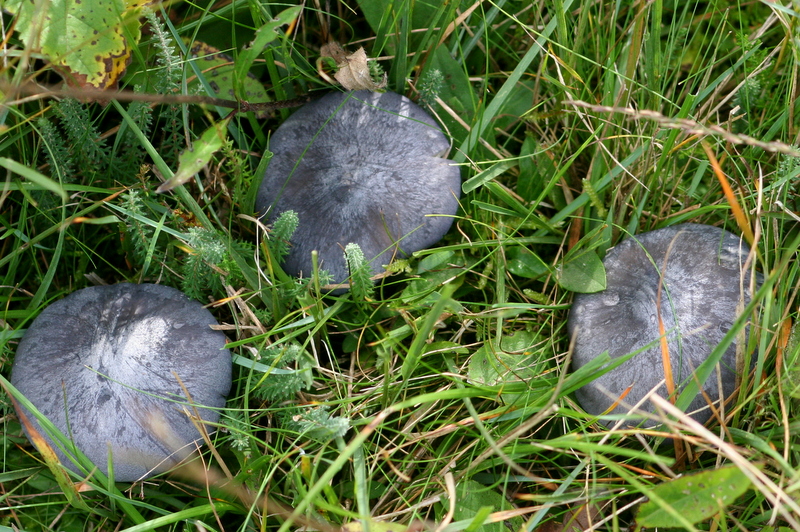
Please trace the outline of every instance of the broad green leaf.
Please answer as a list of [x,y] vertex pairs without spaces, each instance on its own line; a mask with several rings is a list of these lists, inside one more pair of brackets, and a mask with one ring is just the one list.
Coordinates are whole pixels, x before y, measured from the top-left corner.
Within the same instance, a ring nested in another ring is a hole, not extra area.
[[583,293],[590,293],[602,291],[606,288],[606,273],[602,262],[596,252],[592,251],[588,251],[575,257],[571,260],[561,265],[557,271],[557,278],[559,285],[563,288],[574,292]]
[[[455,512],[453,517],[454,521],[472,521],[464,530],[471,530],[483,532],[507,532],[511,530],[519,530],[523,524],[522,517],[515,517],[502,521],[484,523],[491,514],[506,511],[512,510],[513,506],[504,498],[502,494],[482,484],[471,480],[467,480],[459,483],[456,488]],[[444,502],[445,508],[449,504]]]
[[[232,100],[237,100],[234,81],[235,69],[234,58],[214,47],[202,42],[195,41],[189,52],[193,62],[198,65],[208,83],[215,94],[212,96]],[[264,87],[256,77],[248,73],[241,81],[240,97],[250,103],[261,103],[271,101]],[[199,81],[189,85],[190,93],[194,87],[199,87]],[[264,118],[270,113],[255,113],[260,118]]]
[[166,192],[188,181],[208,163],[215,152],[223,146],[226,136],[226,128],[229,120],[227,118],[213,125],[204,132],[201,137],[194,142],[192,146],[182,153],[179,158],[179,167],[177,172],[155,190],[160,193]]
[[[460,286],[464,280],[464,272],[469,269],[474,260],[467,261],[461,254],[452,254],[448,251],[438,251],[433,254],[421,260],[417,270],[418,275],[410,279],[400,298],[403,304],[412,304],[420,307],[434,304],[439,298],[438,292],[444,284],[454,284]],[[457,301],[452,300],[448,306],[449,311],[458,312],[464,310]]]
[[[537,100],[535,96],[537,89],[537,81],[522,79],[512,89],[505,103],[496,116],[493,123],[491,130],[500,131],[511,131],[518,126],[523,117],[527,116],[527,113],[536,108]],[[522,149],[519,156],[523,156]],[[532,135],[529,139],[533,140]]]
[[499,349],[489,341],[473,354],[469,361],[468,376],[470,382],[490,386],[506,384],[534,378],[542,372],[537,357],[533,354],[532,347],[537,341],[538,337],[534,333],[519,331],[512,335],[508,335],[501,338]]
[[432,2],[401,3],[396,0],[358,0],[359,7],[373,31],[380,35],[381,22],[395,23],[397,17],[410,15],[411,29],[423,29],[428,28],[437,10],[438,3]]
[[[437,96],[468,125],[472,123],[478,103],[478,99],[474,92],[473,87],[461,62],[453,58],[444,46],[439,46],[425,67],[425,71],[421,77],[422,80],[433,79],[440,79],[442,83],[438,86]],[[438,104],[432,104],[437,114],[457,143],[466,138],[469,131],[447,111]]]
[[43,53],[70,84],[78,86],[90,86],[103,89],[115,86],[130,61],[132,48],[140,37],[140,8],[148,2],[144,0],[54,0],[44,1],[6,0],[2,7],[16,15],[16,28],[28,51]]
[[421,259],[417,267],[417,273],[422,273],[439,269],[444,269],[449,268],[448,262],[459,259],[455,258],[455,252],[448,250],[443,251],[437,251],[430,254]]
[[302,10],[302,6],[296,6],[284,10],[273,19],[265,24],[256,31],[255,37],[251,44],[243,49],[239,54],[236,60],[236,64],[234,74],[235,91],[239,99],[245,99],[245,81],[252,65],[261,54],[266,46],[273,41],[278,38],[277,29],[284,25],[292,23],[300,14]]
[[[693,524],[712,517],[732,503],[752,486],[750,480],[737,466],[727,466],[721,468],[683,476],[677,479],[656,486],[652,491],[654,495]],[[669,527],[675,525],[674,514],[652,500],[640,506],[636,518],[637,524],[642,527]]]
[[525,201],[532,202],[536,201],[544,189],[545,184],[557,171],[552,161],[541,147],[533,136],[526,136],[520,149],[519,170],[519,176],[517,182],[516,191]]
[[518,164],[516,159],[510,160],[503,160],[496,163],[464,182],[462,186],[462,192],[466,194],[487,183],[494,179],[494,178]]
[[520,246],[510,247],[506,252],[506,267],[509,272],[516,276],[528,278],[537,278],[548,273],[550,269],[539,256],[533,253],[524,247]]

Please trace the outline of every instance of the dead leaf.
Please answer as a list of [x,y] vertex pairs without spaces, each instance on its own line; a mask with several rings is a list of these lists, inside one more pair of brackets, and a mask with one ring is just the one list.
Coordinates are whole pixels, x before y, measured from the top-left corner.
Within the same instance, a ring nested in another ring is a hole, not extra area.
[[335,64],[339,65],[347,61],[347,56],[346,51],[342,48],[340,44],[334,41],[332,41],[327,44],[323,45],[320,50],[320,54],[322,58],[328,57],[334,60]]
[[345,50],[336,42],[330,42],[322,47],[320,51],[322,58],[331,58],[336,63],[337,71],[334,75],[335,79],[347,90],[364,90],[379,91],[386,87],[387,81],[385,73],[382,80],[378,83],[373,80],[370,72],[366,53],[363,46],[351,55],[347,55]]

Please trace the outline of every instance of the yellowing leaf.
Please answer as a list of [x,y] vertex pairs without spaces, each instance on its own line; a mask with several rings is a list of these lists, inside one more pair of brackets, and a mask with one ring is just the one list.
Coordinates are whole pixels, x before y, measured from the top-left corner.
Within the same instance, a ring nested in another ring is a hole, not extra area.
[[16,28],[29,51],[42,53],[72,86],[90,86],[103,89],[115,86],[130,61],[132,47],[140,36],[140,23],[138,19],[141,6],[146,3],[142,0],[52,0],[48,1],[6,0],[4,8],[16,15]]
[[177,172],[156,190],[160,193],[166,192],[186,182],[202,169],[210,160],[214,153],[222,147],[226,137],[226,129],[229,119],[226,118],[207,129],[200,138],[195,141],[192,146],[182,153],[179,158],[179,167]]
[[[6,379],[0,376],[0,387],[11,397],[14,408],[21,423],[24,427],[32,444],[39,451],[63,492],[67,500],[75,507],[86,511],[90,511],[85,501],[81,498],[80,492],[89,491],[84,483],[73,483],[68,473],[61,463],[55,452],[44,436],[38,431],[36,426],[31,422],[17,398],[25,403],[28,400],[21,396]],[[33,405],[26,404],[24,408],[29,408]]]

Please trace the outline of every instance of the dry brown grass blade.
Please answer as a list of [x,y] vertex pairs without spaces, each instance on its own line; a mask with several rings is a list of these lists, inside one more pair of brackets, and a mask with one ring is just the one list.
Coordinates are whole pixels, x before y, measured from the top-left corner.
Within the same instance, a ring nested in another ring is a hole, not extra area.
[[699,436],[711,447],[738,467],[752,481],[755,488],[760,491],[778,514],[795,530],[800,530],[800,504],[761,470],[740,453],[736,446],[722,439],[660,396],[653,395],[651,400],[655,406],[676,419],[668,422],[677,430],[686,430]]
[[[224,474],[219,468],[211,466],[206,467],[202,458],[196,452],[183,459],[182,463],[173,470],[173,474],[196,485],[216,488],[239,500],[243,504],[249,507],[260,509],[262,519],[269,515],[275,515],[285,520],[289,520],[310,530],[321,532],[341,532],[341,528],[332,524],[300,515],[293,515],[293,509],[276,501],[265,494],[254,494],[244,486],[236,482],[228,470]],[[157,416],[153,416],[148,420],[148,427],[163,443],[171,448],[179,447],[179,441],[165,421]],[[214,455],[219,461],[219,457],[208,438],[207,433],[203,428],[202,432],[207,444],[211,446]],[[198,423],[199,429],[203,423]]]
[[718,161],[710,146],[703,140],[701,144],[718,179],[738,225],[740,230],[750,246],[753,246],[755,241],[754,235],[746,216],[737,199],[728,181],[727,177],[722,170]]
[[690,135],[707,136],[714,136],[719,137],[733,144],[755,146],[770,152],[783,153],[795,157],[800,157],[800,149],[777,141],[764,142],[746,135],[732,133],[717,125],[704,125],[694,120],[688,119],[678,119],[666,116],[656,111],[648,110],[637,110],[632,108],[597,105],[578,100],[565,100],[564,107],[570,105],[602,113],[613,113],[622,114],[638,120],[651,120],[669,129],[679,129]]

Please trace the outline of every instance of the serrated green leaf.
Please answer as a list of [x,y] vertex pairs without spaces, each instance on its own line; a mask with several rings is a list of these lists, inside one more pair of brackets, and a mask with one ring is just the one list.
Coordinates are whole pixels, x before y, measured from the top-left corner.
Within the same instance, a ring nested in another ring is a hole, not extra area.
[[139,9],[146,2],[139,0],[52,0],[48,2],[31,2],[19,0],[7,0],[2,7],[16,15],[16,28],[20,33],[20,37],[28,50],[41,52],[71,84],[79,86],[92,86],[98,88],[106,88],[114,86],[124,72],[130,59],[133,47],[140,37]]
[[192,146],[183,152],[179,158],[179,167],[177,172],[155,190],[160,193],[166,192],[188,181],[208,163],[215,152],[223,146],[226,136],[226,130],[229,119],[227,118],[213,125],[204,132],[201,137],[194,142]]
[[563,288],[574,292],[583,293],[592,293],[604,290],[606,287],[606,273],[602,262],[596,252],[592,251],[588,251],[575,257],[571,260],[563,264],[557,271],[557,278],[559,285]]
[[[732,503],[752,486],[750,479],[737,466],[727,466],[721,468],[683,476],[677,479],[656,486],[652,491],[663,504],[651,500],[640,507],[636,517],[637,524],[642,527],[666,527],[675,526],[674,514],[675,510],[693,524],[712,517]],[[673,511],[663,508],[665,502]]]

